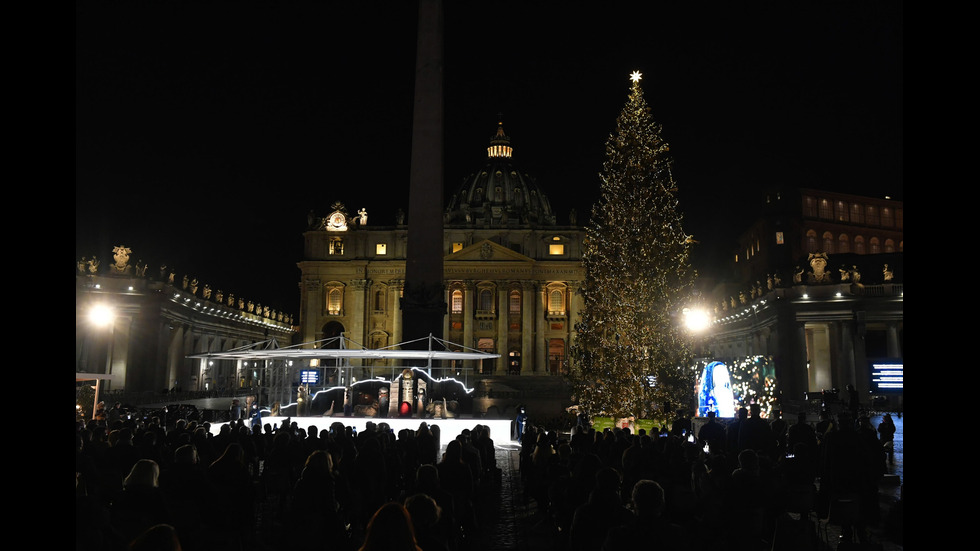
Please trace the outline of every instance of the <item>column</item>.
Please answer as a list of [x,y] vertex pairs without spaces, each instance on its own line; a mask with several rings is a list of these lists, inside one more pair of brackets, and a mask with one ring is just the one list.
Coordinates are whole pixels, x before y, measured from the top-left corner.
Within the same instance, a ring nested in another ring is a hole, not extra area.
[[447,286],[444,290],[444,301],[449,307],[443,317],[442,330],[442,335],[444,339],[449,339],[450,331],[449,325],[450,321],[451,301],[451,289]]
[[578,281],[567,281],[568,302],[569,306],[567,327],[566,352],[566,362],[568,366],[568,373],[571,374],[576,367],[571,352],[572,346],[577,342],[577,333],[575,327],[578,320],[579,311],[582,309],[581,298],[579,291],[581,283]]
[[521,374],[533,374],[536,368],[534,348],[535,338],[536,334],[533,327],[534,315],[534,307],[535,287],[533,282],[529,281],[521,281],[522,302],[521,311],[521,332],[522,336],[521,365]]
[[508,326],[507,320],[508,314],[507,301],[508,299],[506,290],[500,282],[497,282],[496,290],[497,296],[496,322],[497,326],[496,336],[497,342],[497,350],[502,356],[496,360],[496,375],[506,375],[507,373],[509,359]]
[[369,280],[365,279],[356,279],[350,281],[350,286],[352,294],[350,308],[345,303],[344,310],[351,324],[347,337],[360,344],[366,345],[365,324],[366,310],[368,302],[366,295],[367,289],[369,285]]
[[841,366],[844,384],[856,382],[856,362],[852,329],[852,324],[846,321],[837,322],[841,338],[841,348],[840,352]]
[[317,340],[317,331],[319,331],[321,326],[320,319],[325,307],[325,303],[323,295],[321,281],[318,279],[308,279],[304,281],[303,287],[300,318],[302,326],[303,342],[312,342]]
[[903,356],[898,335],[898,323],[893,321],[888,323],[886,329],[886,343],[888,356],[892,358],[902,358]]
[[390,295],[388,299],[389,310],[392,321],[392,334],[393,344],[401,344],[402,340],[402,311],[400,307],[400,299],[403,288],[403,280],[391,280],[389,283],[389,289]]
[[539,375],[546,374],[548,370],[547,357],[547,351],[548,345],[546,335],[547,293],[547,289],[542,282],[536,282],[537,290],[534,294],[536,298],[536,307],[533,313],[535,330],[534,340],[535,344],[534,349],[534,356],[535,360],[534,369],[534,373]]
[[475,347],[474,338],[475,311],[474,298],[474,285],[472,281],[463,281],[464,294],[463,305],[463,345],[469,348]]

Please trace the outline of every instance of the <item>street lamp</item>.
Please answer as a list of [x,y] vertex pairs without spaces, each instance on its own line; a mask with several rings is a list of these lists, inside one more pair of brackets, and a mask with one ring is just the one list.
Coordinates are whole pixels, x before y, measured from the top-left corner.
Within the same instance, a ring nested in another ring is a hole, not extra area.
[[115,315],[114,309],[112,307],[105,304],[96,304],[89,310],[89,320],[98,327],[104,327],[108,326],[111,328]]
[[684,308],[682,313],[684,326],[690,331],[695,333],[699,333],[707,329],[711,323],[710,317],[705,310],[698,308]]

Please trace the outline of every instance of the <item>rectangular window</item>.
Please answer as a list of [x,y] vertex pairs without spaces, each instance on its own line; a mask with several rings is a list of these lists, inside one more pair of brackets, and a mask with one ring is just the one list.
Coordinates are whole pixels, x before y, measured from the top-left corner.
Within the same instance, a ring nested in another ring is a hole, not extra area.
[[557,256],[558,255],[564,255],[564,244],[549,244],[549,254]]
[[850,209],[851,207],[851,211],[850,222],[857,224],[863,224],[864,222],[863,205],[856,203],[852,203]]
[[819,217],[823,219],[831,220],[833,219],[831,202],[825,198],[819,198]]
[[894,220],[892,208],[886,207],[881,208],[881,225],[885,227],[892,227],[894,224]]
[[782,231],[778,231],[777,233],[776,231],[776,244],[781,245],[785,244],[784,239],[784,234]]
[[803,199],[804,204],[803,207],[805,217],[815,218],[817,215],[816,199],[811,196],[805,196]]
[[386,244],[384,243],[377,243],[376,246],[376,254],[379,255],[386,255]]
[[878,226],[880,222],[877,207],[873,205],[868,205],[866,212],[866,221],[867,225],[872,226]]

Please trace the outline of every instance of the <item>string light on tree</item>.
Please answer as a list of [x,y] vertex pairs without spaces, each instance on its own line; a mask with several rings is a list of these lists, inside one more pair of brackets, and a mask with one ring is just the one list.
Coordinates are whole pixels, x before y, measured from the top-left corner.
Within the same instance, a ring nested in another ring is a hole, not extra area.
[[689,263],[689,248],[694,244],[683,231],[668,145],[661,135],[661,126],[653,121],[640,86],[641,73],[635,70],[630,76],[631,85],[628,99],[616,122],[616,131],[606,140],[606,158],[601,175],[601,200],[594,205],[582,256],[586,274],[582,289],[585,306],[572,350],[577,361],[576,390],[582,406],[595,415],[605,413],[619,417],[653,415],[654,408],[685,407],[692,401],[696,374],[690,367],[690,348],[679,315],[692,287],[695,274]]

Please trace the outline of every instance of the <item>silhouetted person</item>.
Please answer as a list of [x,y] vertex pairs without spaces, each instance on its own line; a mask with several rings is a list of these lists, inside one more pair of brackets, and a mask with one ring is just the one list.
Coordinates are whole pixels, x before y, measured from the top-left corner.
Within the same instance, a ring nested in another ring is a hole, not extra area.
[[685,538],[681,527],[668,521],[664,516],[666,505],[664,489],[657,482],[650,480],[640,480],[634,485],[631,495],[632,512],[624,525],[609,529],[601,550],[606,551],[617,551],[624,550],[637,551],[643,549],[665,549],[676,550],[694,548],[695,538]]
[[890,462],[894,457],[894,435],[897,430],[891,415],[886,413],[878,426],[877,430],[882,446],[886,453]]
[[750,417],[740,424],[739,431],[739,443],[738,447],[739,451],[751,449],[764,454],[769,455],[775,447],[775,440],[771,429],[769,425],[761,416],[761,406],[758,404],[751,404],[750,409]]
[[778,409],[773,411],[773,416],[769,423],[775,442],[776,449],[775,450],[777,456],[785,452],[787,448],[788,430],[788,424],[782,416],[782,411]]
[[797,444],[803,444],[809,448],[811,455],[815,453],[817,449],[817,440],[815,430],[807,421],[807,416],[806,412],[799,412],[797,416],[797,422],[789,427],[787,434],[787,445],[790,450],[794,450]]
[[441,509],[433,498],[424,494],[415,494],[406,499],[404,504],[410,516],[416,537],[416,542],[423,551],[450,551],[448,536],[442,530],[440,525]]
[[610,467],[606,467],[596,472],[594,489],[589,496],[588,502],[576,509],[572,520],[570,532],[570,548],[574,551],[590,551],[601,548],[609,530],[630,522],[633,514],[622,504],[620,493],[621,480],[618,471]]
[[373,515],[368,523],[363,544],[358,551],[422,551],[417,542],[409,513],[402,504],[389,502],[379,508]]
[[739,445],[740,432],[741,428],[747,420],[748,416],[748,409],[744,407],[741,407],[737,410],[735,420],[727,426],[726,433],[727,449],[729,453],[735,454],[741,449]]
[[697,437],[700,442],[708,444],[710,453],[717,454],[723,453],[725,449],[726,430],[724,426],[716,420],[716,412],[710,410],[707,414],[707,421],[699,430]]

